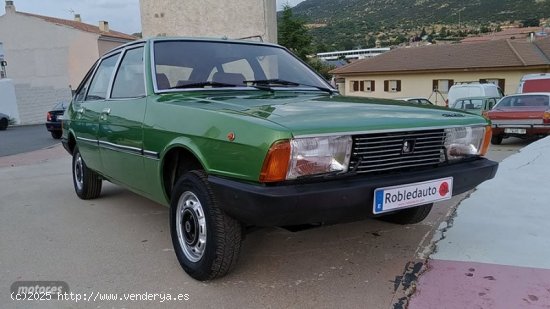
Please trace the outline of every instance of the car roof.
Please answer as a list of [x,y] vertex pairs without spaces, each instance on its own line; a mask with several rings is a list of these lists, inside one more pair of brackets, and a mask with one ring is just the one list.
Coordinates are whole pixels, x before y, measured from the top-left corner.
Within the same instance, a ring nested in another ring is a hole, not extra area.
[[546,73],[537,73],[533,74],[528,74],[524,75],[521,79],[521,81],[531,80],[542,79],[550,79],[550,74]]
[[152,38],[141,39],[118,46],[104,54],[106,55],[110,54],[118,50],[121,50],[129,46],[135,45],[144,44],[148,42],[179,41],[202,42],[232,43],[254,45],[271,46],[273,47],[284,48],[283,46],[276,44],[259,41],[240,39],[214,38],[204,37],[156,37]]
[[543,95],[550,96],[550,92],[529,92],[525,93],[521,93],[513,94],[505,96],[505,97],[520,96],[538,95]]
[[466,100],[477,99],[500,99],[500,97],[488,96],[477,96],[475,97],[466,97],[457,99],[456,101]]

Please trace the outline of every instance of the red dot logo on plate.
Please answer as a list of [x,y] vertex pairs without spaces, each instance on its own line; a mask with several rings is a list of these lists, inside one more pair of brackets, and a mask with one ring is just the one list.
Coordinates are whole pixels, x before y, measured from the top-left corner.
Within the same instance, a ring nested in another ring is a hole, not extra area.
[[449,186],[447,182],[443,182],[440,186],[439,190],[439,194],[442,196],[444,196],[448,194],[449,192]]

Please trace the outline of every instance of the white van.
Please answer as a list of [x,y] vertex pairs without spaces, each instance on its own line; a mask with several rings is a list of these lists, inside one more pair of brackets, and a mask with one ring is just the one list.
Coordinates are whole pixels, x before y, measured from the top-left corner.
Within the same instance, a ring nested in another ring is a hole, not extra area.
[[540,73],[536,74],[529,74],[525,75],[521,78],[519,87],[518,88],[517,93],[545,92],[550,92],[550,73]]
[[462,98],[473,97],[487,97],[500,98],[504,96],[500,88],[494,84],[490,83],[484,83],[474,82],[472,83],[458,83],[454,85],[449,89],[446,104],[447,102],[447,106],[454,106],[455,101]]

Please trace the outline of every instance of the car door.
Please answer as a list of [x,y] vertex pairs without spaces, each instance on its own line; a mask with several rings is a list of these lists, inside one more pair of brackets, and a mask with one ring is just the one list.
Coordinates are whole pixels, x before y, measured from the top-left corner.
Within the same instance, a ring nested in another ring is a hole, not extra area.
[[101,159],[105,171],[113,181],[121,183],[133,189],[144,191],[145,183],[143,168],[143,132],[142,127],[146,106],[146,96],[144,70],[144,46],[132,46],[124,51],[114,78],[109,95],[100,116],[99,127],[99,140]]
[[90,79],[85,82],[80,88],[76,95],[71,108],[73,114],[71,126],[75,135],[81,156],[88,167],[99,172],[103,172],[98,145],[99,118],[104,106],[108,88],[111,79],[120,53],[116,53],[101,60],[97,66]]

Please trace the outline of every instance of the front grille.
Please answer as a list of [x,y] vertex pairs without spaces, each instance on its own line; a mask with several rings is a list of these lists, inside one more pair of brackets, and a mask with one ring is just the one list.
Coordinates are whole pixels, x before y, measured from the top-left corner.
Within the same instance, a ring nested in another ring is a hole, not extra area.
[[[374,173],[388,171],[398,171],[425,166],[430,166],[437,165],[445,161],[444,152],[444,146],[446,135],[444,128],[435,130],[411,131],[368,134],[353,136],[353,142],[352,155],[350,161],[350,171],[358,173]],[[408,153],[404,148],[405,141],[411,147]]]

